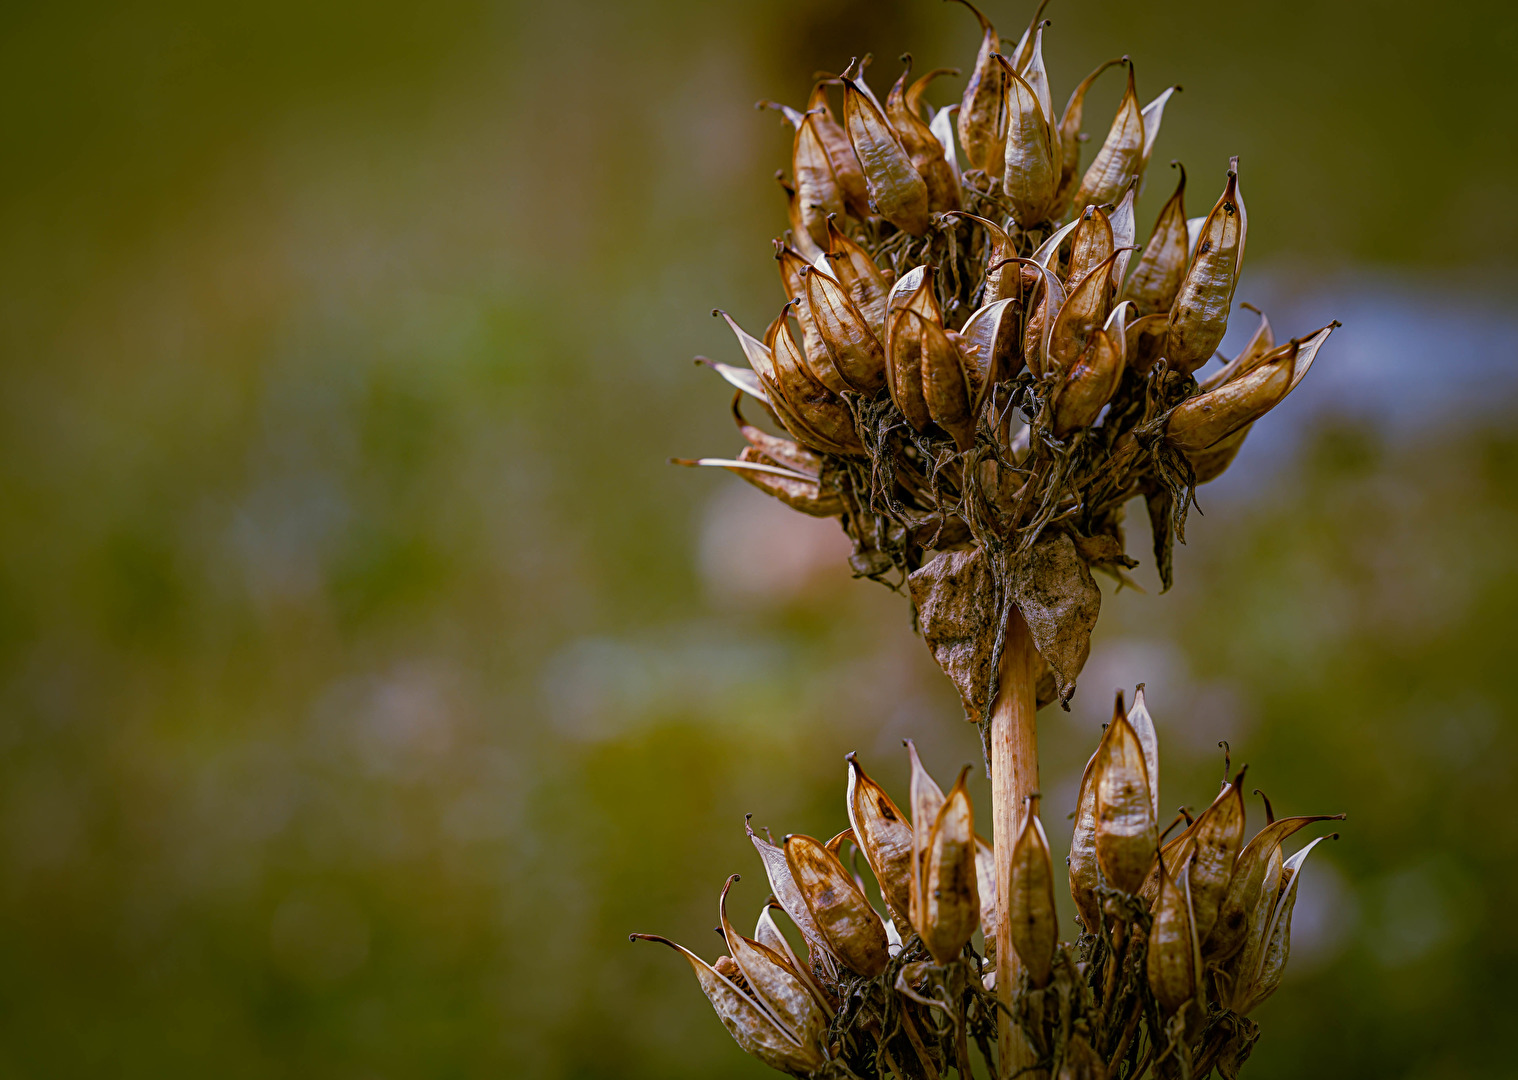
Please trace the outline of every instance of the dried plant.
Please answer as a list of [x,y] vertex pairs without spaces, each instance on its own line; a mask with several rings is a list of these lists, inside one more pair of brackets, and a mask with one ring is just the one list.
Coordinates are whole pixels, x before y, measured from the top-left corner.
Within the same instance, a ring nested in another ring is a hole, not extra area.
[[[1277,345],[1265,316],[1241,353],[1198,381],[1226,333],[1248,235],[1236,157],[1209,214],[1186,218],[1184,170],[1141,249],[1133,210],[1173,87],[1141,106],[1130,59],[1109,60],[1080,83],[1056,119],[1043,57],[1042,6],[1011,49],[981,12],[962,0],[979,21],[984,35],[960,103],[925,112],[925,96],[944,68],[911,80],[911,56],[883,103],[866,82],[867,56],[816,82],[803,111],[766,101],[794,128],[787,235],[773,244],[785,304],[758,338],[723,313],[749,366],[703,361],[737,388],[732,411],[746,445],[736,458],[676,459],[681,464],[724,467],[804,514],[838,518],[853,544],[853,571],[909,593],[919,630],[980,731],[992,781],[994,846],[975,836],[964,775],[946,797],[914,758],[909,817],[850,760],[849,829],[825,843],[789,835],[781,846],[754,837],[778,905],[799,927],[809,956],[798,958],[765,908],[752,941],[721,922],[731,955],[712,966],[685,952],[722,1020],[744,1048],[794,1075],[936,1077],[950,1067],[968,1077],[973,1039],[996,1073],[1099,1077],[1234,1075],[1256,1037],[1246,1013],[1274,989],[1285,962],[1297,870],[1311,845],[1286,860],[1280,844],[1311,817],[1272,821],[1245,847],[1241,773],[1181,835],[1160,849],[1157,741],[1140,693],[1132,713],[1118,709],[1085,773],[1070,864],[1070,884],[1084,932],[1076,944],[1058,943],[1049,852],[1037,814],[1036,708],[1073,695],[1101,604],[1093,570],[1128,584],[1123,508],[1143,496],[1163,588],[1198,485],[1222,475],[1256,422],[1300,384],[1337,322]],[[1107,68],[1123,69],[1127,87],[1107,135],[1084,173],[1080,168],[1084,95]],[[889,914],[883,919],[840,857],[845,841],[862,851]],[[769,434],[743,417],[745,394],[786,434]],[[969,942],[978,925],[996,970],[987,972]]]

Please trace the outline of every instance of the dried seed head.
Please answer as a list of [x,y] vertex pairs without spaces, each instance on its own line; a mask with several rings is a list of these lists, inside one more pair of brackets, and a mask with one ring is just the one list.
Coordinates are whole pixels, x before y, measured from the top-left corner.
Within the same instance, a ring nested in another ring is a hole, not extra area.
[[[1242,961],[1255,961],[1235,970],[1234,1010],[1245,1015],[1265,1000],[1279,987],[1289,954],[1291,921],[1301,869],[1308,855],[1324,839],[1337,838],[1337,833],[1313,840],[1281,865],[1280,885],[1258,941],[1251,941],[1240,955]],[[1258,927],[1251,925],[1251,936]]]

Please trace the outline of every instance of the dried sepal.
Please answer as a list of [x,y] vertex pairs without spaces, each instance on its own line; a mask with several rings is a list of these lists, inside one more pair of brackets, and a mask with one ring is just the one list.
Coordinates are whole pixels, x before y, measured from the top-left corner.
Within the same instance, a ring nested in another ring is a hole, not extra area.
[[850,297],[845,287],[829,274],[810,267],[802,274],[807,307],[832,366],[853,391],[867,395],[875,394],[885,383],[885,363],[884,346],[870,327],[866,316]]
[[631,940],[647,940],[664,944],[677,951],[688,961],[702,989],[724,1026],[743,1049],[772,1068],[797,1075],[807,1075],[824,1066],[825,1058],[817,1046],[802,1043],[783,1029],[779,1022],[754,998],[745,993],[732,981],[689,950],[664,937],[656,935],[632,934]]
[[1133,64],[1129,61],[1126,89],[1111,127],[1104,142],[1075,192],[1073,204],[1077,206],[1115,204],[1125,190],[1141,174],[1144,148],[1144,123],[1135,88]]
[[1009,921],[1011,941],[1034,987],[1041,988],[1049,983],[1058,944],[1058,929],[1054,893],[1052,860],[1046,835],[1037,814],[1030,810],[1013,850],[1010,875]]
[[1147,316],[1170,311],[1185,275],[1190,249],[1184,208],[1185,172],[1182,167],[1176,190],[1162,208],[1152,232],[1139,257],[1123,293],[1124,297],[1133,301],[1140,315]]
[[1189,876],[1189,883],[1196,937],[1205,942],[1213,929],[1222,903],[1235,870],[1235,863],[1243,842],[1245,826],[1245,808],[1241,785],[1244,774],[1242,770],[1235,779],[1226,785],[1214,801],[1195,821]]
[[1095,803],[1095,845],[1097,860],[1104,877],[1112,887],[1128,893],[1137,893],[1153,863],[1157,846],[1157,828],[1142,744],[1126,716],[1116,715],[1104,734],[1094,769]]
[[1147,948],[1147,978],[1151,989],[1163,1013],[1171,1016],[1196,997],[1201,983],[1201,968],[1186,866],[1182,865],[1174,875],[1161,867],[1159,877],[1159,891]]
[[923,893],[919,908],[923,922],[917,928],[925,946],[938,963],[946,964],[958,957],[978,926],[980,909],[977,881],[973,807],[965,784],[970,768],[966,766],[940,808],[929,836],[924,871]]
[[1203,365],[1212,355],[1226,334],[1229,312],[1243,261],[1247,231],[1247,215],[1238,182],[1237,157],[1230,162],[1225,190],[1205,220],[1193,247],[1193,257],[1171,309],[1167,356],[1173,368],[1189,373]]
[[[866,86],[847,72],[843,75],[845,127],[851,144],[861,165],[872,207],[889,222],[914,235],[925,234],[929,223],[929,198],[927,184],[913,165],[906,149]],[[850,73],[858,67],[857,61],[850,65]]]
[[876,879],[893,920],[899,928],[910,925],[912,885],[913,831],[911,823],[883,789],[865,773],[851,752],[846,758],[849,768],[847,795],[848,818],[865,858]]
[[906,81],[910,72],[910,54],[903,57],[908,65],[888,95],[886,106],[887,119],[898,135],[914,169],[921,177],[927,188],[929,213],[958,209],[962,198],[959,179],[947,159],[944,147],[918,112],[918,101],[928,82],[940,74],[958,74],[955,69],[935,69],[908,87]]
[[1059,180],[1059,163],[1055,155],[1054,132],[1034,90],[1012,68],[1006,59],[997,54],[997,62],[1001,65],[1006,89],[1008,115],[1002,187],[1020,227],[1027,229],[1047,219],[1052,211]]
[[875,976],[883,970],[889,958],[887,936],[880,918],[845,867],[822,843],[809,836],[794,834],[785,837],[784,850],[787,864],[816,926],[827,943],[829,951],[847,967],[860,975]]
[[732,926],[726,910],[726,901],[732,884],[740,878],[732,874],[724,885],[719,901],[719,926],[733,960],[753,994],[785,1031],[800,1043],[822,1049],[827,1032],[828,1018],[800,976],[787,959],[759,942],[742,935]]
[[992,181],[1000,178],[1004,165],[1004,149],[1006,137],[1005,88],[1003,69],[994,58],[1000,47],[1000,38],[994,27],[977,8],[966,0],[958,0],[974,14],[982,27],[982,37],[975,63],[964,92],[956,125],[968,168],[982,170]]

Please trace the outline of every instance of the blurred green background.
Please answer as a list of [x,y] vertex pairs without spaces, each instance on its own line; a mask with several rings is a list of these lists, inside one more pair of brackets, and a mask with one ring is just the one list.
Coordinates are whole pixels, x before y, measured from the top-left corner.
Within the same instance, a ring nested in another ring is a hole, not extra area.
[[[716,890],[731,871],[742,923],[766,893],[741,820],[827,836],[841,828],[845,751],[904,797],[903,736],[914,735],[942,780],[979,750],[895,595],[847,578],[835,525],[795,517],[729,476],[669,469],[667,456],[735,451],[724,388],[689,357],[737,355],[711,306],[761,326],[782,301],[767,244],[785,219],[770,172],[786,163],[790,138],[756,97],[802,102],[812,73],[873,49],[882,90],[909,47],[922,67],[970,63],[979,33],[964,7],[928,1],[274,3],[9,5],[0,38],[0,1069],[5,1077],[699,1077],[768,1075],[734,1048],[674,956],[626,941],[629,930],[666,933],[713,957]],[[1237,152],[1253,224],[1243,298],[1266,301],[1282,334],[1346,320],[1312,375],[1193,515],[1172,594],[1158,597],[1139,510],[1129,540],[1149,594],[1111,594],[1075,710],[1041,717],[1046,820],[1063,848],[1076,779],[1117,686],[1146,679],[1162,739],[1166,804],[1205,805],[1222,774],[1221,737],[1284,813],[1349,811],[1343,838],[1308,865],[1287,987],[1264,1007],[1252,1076],[1491,1077],[1518,1073],[1501,1032],[1517,1005],[1518,816],[1513,812],[1518,499],[1513,287],[1518,226],[1514,8],[1493,3],[1056,3],[1047,48],[1058,101],[1101,59],[1132,53],[1144,99],[1178,81],[1140,216],[1144,233],[1170,186],[1169,157],[1188,164],[1194,214],[1205,212]],[[1087,124],[1099,139],[1119,92],[1116,79],[1093,92]],[[987,0],[990,16],[1014,37],[1030,6]]]

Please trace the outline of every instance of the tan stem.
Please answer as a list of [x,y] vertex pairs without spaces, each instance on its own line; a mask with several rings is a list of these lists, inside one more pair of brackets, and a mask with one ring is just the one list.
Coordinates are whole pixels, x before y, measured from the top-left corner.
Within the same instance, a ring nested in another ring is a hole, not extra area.
[[[1012,856],[1027,796],[1038,791],[1036,727],[1037,654],[1024,619],[1014,607],[1009,621],[999,671],[999,689],[991,708],[991,759],[993,802],[993,830],[997,878],[996,990],[998,998],[1010,1008],[1021,968],[1011,941],[1010,888]],[[1014,1023],[1003,1013],[1000,1020],[999,1063],[1002,1080],[1033,1064],[1037,1057]]]

